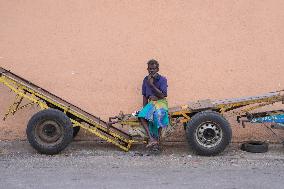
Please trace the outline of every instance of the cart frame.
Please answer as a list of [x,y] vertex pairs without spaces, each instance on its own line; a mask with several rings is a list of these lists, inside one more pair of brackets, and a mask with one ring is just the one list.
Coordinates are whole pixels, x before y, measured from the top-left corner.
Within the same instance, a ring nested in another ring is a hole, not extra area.
[[[14,101],[10,106],[3,119],[4,121],[9,115],[13,115],[18,111],[33,105],[37,105],[42,110],[50,108],[53,108],[61,111],[69,117],[74,127],[78,127],[82,128],[104,140],[115,145],[125,151],[128,151],[133,143],[139,143],[148,141],[145,138],[137,139],[130,134],[120,129],[117,125],[122,126],[137,127],[141,126],[137,116],[130,114],[125,114],[121,113],[116,116],[110,117],[108,122],[102,120],[98,117],[93,115],[70,103],[42,88],[4,68],[0,68],[0,82],[9,88],[16,95]],[[200,112],[208,111],[208,110],[220,113],[221,115],[232,110],[241,109],[235,113],[238,121],[242,118],[246,117],[248,121],[250,121],[251,111],[267,105],[282,101],[283,104],[284,99],[283,90],[257,96],[220,100],[204,100],[193,102],[180,106],[174,107],[169,109],[169,114],[171,125],[174,129],[177,125],[182,124],[185,128],[194,115]],[[29,102],[25,104],[22,103],[24,99],[28,100]],[[284,111],[279,111],[280,113]]]

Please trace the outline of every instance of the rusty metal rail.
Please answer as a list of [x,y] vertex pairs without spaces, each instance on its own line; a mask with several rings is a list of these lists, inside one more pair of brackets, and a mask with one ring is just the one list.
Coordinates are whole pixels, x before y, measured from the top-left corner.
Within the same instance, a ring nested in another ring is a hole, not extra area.
[[236,98],[220,100],[202,100],[195,102],[190,102],[184,105],[171,108],[169,110],[171,117],[182,117],[181,122],[185,123],[190,120],[192,115],[198,112],[208,110],[213,110],[222,114],[234,110],[238,110],[236,113],[236,117],[250,112],[261,107],[276,103],[277,102],[284,102],[284,90],[280,90],[278,91],[272,92],[256,96],[252,96],[246,97]]
[[[106,124],[108,123],[74,105],[59,97],[42,88],[23,78],[3,68],[0,68],[0,82],[9,88],[16,94],[15,100],[14,101],[9,108],[3,119],[5,120],[9,115],[13,115],[19,110],[27,107],[31,105],[38,105],[42,109],[52,108],[57,109],[65,113],[70,119],[74,127],[78,126],[94,134],[98,137],[117,146],[122,149],[126,151],[130,149],[132,143],[135,142],[129,134],[113,126]],[[22,105],[23,99],[27,99],[29,103]]]

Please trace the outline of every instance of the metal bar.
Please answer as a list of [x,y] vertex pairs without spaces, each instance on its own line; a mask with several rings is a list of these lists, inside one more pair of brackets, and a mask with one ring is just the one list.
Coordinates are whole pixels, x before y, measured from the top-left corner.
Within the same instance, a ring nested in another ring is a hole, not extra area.
[[[33,94],[37,97],[54,105],[64,110],[67,108],[70,109],[68,112],[84,120],[84,121],[91,122],[98,127],[103,130],[107,130],[107,123],[99,118],[91,114],[86,112],[81,109],[54,95],[45,90],[26,80],[6,70],[5,74],[2,74],[8,78],[12,83],[20,85],[20,84],[24,87],[26,91]],[[115,127],[111,126],[109,126],[113,133],[114,132],[118,132],[123,135],[130,138],[132,137],[129,134],[122,131]],[[22,81],[26,82],[26,85],[18,80],[14,78],[19,77]],[[47,92],[42,94],[41,90]],[[11,78],[8,76],[10,75],[14,76]],[[29,87],[29,85],[34,87],[33,88]],[[37,87],[37,89],[34,88]],[[44,109],[44,107],[41,108]]]
[[50,107],[46,104],[49,103],[63,110],[66,115],[70,114],[76,118],[78,118],[83,121],[90,125],[90,127],[85,126],[79,122],[74,120],[70,118],[73,124],[81,127],[85,129],[106,141],[111,143],[117,146],[125,151],[128,151],[133,141],[129,139],[133,138],[128,134],[112,126],[106,127],[106,122],[105,122],[94,116],[69,103],[43,89],[34,89],[39,86],[37,86],[26,80],[0,67],[0,81],[9,88],[15,93],[20,97],[20,102],[25,98],[31,101],[31,103],[24,105],[19,108],[20,103],[16,102],[14,102],[10,108],[9,112],[13,112],[19,109],[22,109],[26,107],[31,104],[37,104],[43,109]]
[[[72,123],[73,123],[90,132],[91,133],[92,133],[108,142],[113,144],[127,152],[127,150],[128,152],[131,146],[131,142],[132,143],[134,142],[130,140],[127,141],[124,141],[126,145],[127,146],[122,145],[118,142],[115,140],[111,139],[111,138],[104,135],[97,129],[95,128],[91,128],[84,125],[72,119],[71,118]],[[116,137],[115,139],[117,139]]]
[[[27,87],[28,88],[33,90],[37,93],[50,99],[52,99],[59,104],[61,104],[64,106],[68,106],[79,113],[83,114],[87,117],[89,117],[95,121],[98,122],[99,120],[99,118],[87,112],[76,106],[57,96],[44,89],[29,81],[9,71],[4,69],[5,68],[0,68],[0,70],[2,70],[1,74],[2,74],[13,80],[17,83]],[[106,123],[105,121],[104,123]]]
[[[15,98],[13,103],[9,106],[9,108],[5,114],[3,118],[3,120],[4,122],[7,118],[9,114],[13,114],[14,116],[13,112],[16,112],[16,109],[19,104],[22,101],[23,97],[22,97],[17,94]],[[20,100],[19,98],[20,96]]]

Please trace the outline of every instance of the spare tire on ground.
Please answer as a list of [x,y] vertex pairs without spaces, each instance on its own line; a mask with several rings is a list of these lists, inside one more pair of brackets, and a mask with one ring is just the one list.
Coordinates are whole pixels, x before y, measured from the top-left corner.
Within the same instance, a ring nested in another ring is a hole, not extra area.
[[254,153],[263,153],[268,151],[268,143],[260,141],[250,141],[243,143],[241,146],[241,150]]
[[32,116],[28,123],[26,131],[27,137],[29,142],[34,149],[41,153],[51,155],[56,154],[60,152],[66,148],[73,138],[73,127],[69,117],[62,112],[58,110],[52,108],[40,111]]

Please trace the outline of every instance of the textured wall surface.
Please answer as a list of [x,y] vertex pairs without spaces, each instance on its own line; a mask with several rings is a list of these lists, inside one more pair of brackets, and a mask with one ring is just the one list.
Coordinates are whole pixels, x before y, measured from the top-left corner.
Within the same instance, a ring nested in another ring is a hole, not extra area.
[[[284,0],[221,0],[215,1],[211,0],[165,1],[114,1],[72,0],[52,1],[36,0],[32,1],[22,0],[0,0],[0,65],[16,73],[92,113],[105,119],[116,114],[121,110],[132,113],[142,105],[141,88],[142,80],[146,73],[146,63],[149,58],[156,58],[160,63],[160,73],[168,77],[169,87],[169,104],[173,106],[200,99],[219,99],[254,95],[284,88]],[[37,109],[33,108],[27,111],[22,111],[5,122],[0,122],[0,139],[25,139],[25,130],[27,121]],[[263,126],[249,126],[245,129],[240,128],[236,123],[232,121],[235,141],[245,140],[249,138],[262,138],[272,140],[277,140],[276,136],[268,129]],[[1,85],[0,112],[2,116],[13,97],[5,87]],[[181,140],[182,129],[173,135],[173,140]],[[284,137],[283,133],[277,131],[280,137]],[[85,139],[82,131],[80,139]]]

